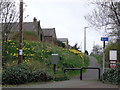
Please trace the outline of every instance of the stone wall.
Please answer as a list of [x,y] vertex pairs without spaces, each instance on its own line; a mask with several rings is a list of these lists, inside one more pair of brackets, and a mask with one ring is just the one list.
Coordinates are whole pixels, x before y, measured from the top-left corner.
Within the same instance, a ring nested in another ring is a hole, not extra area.
[[53,37],[49,36],[50,37],[46,36],[45,36],[43,40],[43,42],[48,42],[46,43],[54,44],[54,42]]

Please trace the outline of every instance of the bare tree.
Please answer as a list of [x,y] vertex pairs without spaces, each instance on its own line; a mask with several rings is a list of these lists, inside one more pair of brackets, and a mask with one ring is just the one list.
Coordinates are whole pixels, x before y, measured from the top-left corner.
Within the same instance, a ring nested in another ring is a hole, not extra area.
[[98,29],[102,28],[100,27],[105,27],[107,28],[106,31],[108,33],[111,35],[115,35],[114,36],[116,35],[119,39],[120,37],[120,29],[118,29],[120,26],[120,1],[114,2],[116,1],[109,0],[111,1],[106,0],[108,1],[98,0],[100,1],[96,0],[96,2],[92,2],[92,4],[96,5],[96,7],[91,14],[89,14],[86,16],[85,17],[87,21],[88,21],[90,25]]
[[2,32],[2,53],[3,59],[2,57],[3,65],[4,65],[5,60],[6,62],[6,53],[7,55],[6,50],[8,48],[5,48],[6,42],[8,39],[10,33],[12,29],[15,25],[15,22],[18,21],[19,17],[19,13],[16,6],[16,2],[13,0],[0,0],[0,25]]
[[[119,49],[120,45],[119,43],[120,41],[120,1],[118,0],[119,1],[115,0],[108,0],[110,1],[106,0],[108,1],[102,0],[96,0],[96,3],[95,1],[91,3],[97,6],[96,7],[92,13],[87,15],[86,17],[85,15],[86,20],[88,21],[90,25],[98,29],[98,30],[103,27],[106,27],[106,30],[105,30],[109,36],[114,36],[116,40],[116,43],[118,43],[118,53],[120,53],[120,47]],[[118,60],[120,60],[120,58],[118,55]]]
[[17,20],[18,22],[19,17],[19,13],[16,8],[16,4],[14,0],[1,0],[0,3],[0,21],[2,29],[2,39],[3,41],[7,41],[9,34],[14,26],[16,24],[14,24]]
[[103,54],[102,53],[102,46],[98,45],[94,45],[92,50],[92,54],[99,55]]

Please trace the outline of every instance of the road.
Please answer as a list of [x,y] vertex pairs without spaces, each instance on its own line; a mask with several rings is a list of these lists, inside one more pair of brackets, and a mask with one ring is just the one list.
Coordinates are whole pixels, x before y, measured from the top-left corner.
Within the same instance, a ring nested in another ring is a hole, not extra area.
[[[98,79],[98,74],[97,70],[88,70],[87,72],[83,74],[83,80],[80,80],[78,75],[78,77],[71,78],[71,79],[66,81],[52,82],[37,83],[33,85],[34,84],[30,84],[24,85],[14,86],[16,89],[16,87],[19,88],[24,88],[22,87],[27,88],[118,88],[118,87],[117,85],[113,85],[104,83],[104,84],[96,79]],[[89,56],[90,60],[90,66],[88,67],[100,67],[100,66],[95,58],[91,56]]]

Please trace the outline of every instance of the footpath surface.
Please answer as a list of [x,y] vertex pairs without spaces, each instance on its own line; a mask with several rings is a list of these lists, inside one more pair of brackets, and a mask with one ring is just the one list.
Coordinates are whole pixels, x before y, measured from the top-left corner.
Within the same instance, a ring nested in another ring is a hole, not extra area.
[[[104,83],[104,84],[98,80],[97,81],[98,77],[98,71],[96,70],[87,70],[87,72],[85,73],[83,73],[83,80],[80,80],[78,75],[78,77],[75,77],[70,80],[65,81],[53,82],[41,83],[39,84],[37,83],[33,85],[33,84],[22,85],[11,87],[14,88],[118,88],[118,87],[117,85],[113,85]],[[89,56],[90,60],[90,66],[88,67],[100,67],[100,66],[95,58],[91,56]],[[102,71],[102,68],[101,69]]]

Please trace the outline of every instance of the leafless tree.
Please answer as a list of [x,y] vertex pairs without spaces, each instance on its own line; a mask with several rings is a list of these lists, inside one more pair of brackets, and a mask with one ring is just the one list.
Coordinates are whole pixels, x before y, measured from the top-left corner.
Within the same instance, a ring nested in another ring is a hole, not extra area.
[[18,22],[19,17],[19,13],[17,9],[16,8],[16,4],[14,0],[1,0],[0,3],[0,20],[2,31],[2,39],[3,41],[7,41],[9,34],[14,26],[16,24],[14,24],[17,20]]
[[103,54],[102,53],[102,46],[98,45],[94,45],[92,50],[92,54],[99,55]]
[[106,31],[108,33],[111,35],[118,36],[116,37],[120,38],[120,29],[118,29],[120,26],[120,1],[118,1],[108,0],[110,1],[106,0],[108,1],[100,0],[99,1],[97,0],[91,3],[94,4],[96,7],[91,14],[89,14],[86,16],[85,17],[87,21],[88,21],[91,26],[96,28],[99,29],[102,27],[106,27],[107,28]]
[[2,57],[3,64],[6,60],[6,56],[7,52],[6,54],[6,47],[5,49],[6,42],[8,39],[10,33],[12,29],[15,25],[15,22],[18,21],[19,17],[19,13],[16,6],[16,2],[13,0],[0,0],[0,25],[2,32],[2,53],[3,59]]
[[118,60],[120,60],[120,56],[119,58],[120,52],[120,47],[119,49],[120,45],[119,43],[120,41],[120,1],[118,0],[106,0],[108,1],[102,0],[97,0],[91,3],[97,6],[96,7],[92,13],[87,15],[86,17],[85,15],[86,20],[88,21],[90,25],[98,29],[100,29],[102,27],[106,27],[106,30],[105,30],[109,36],[114,36],[116,39],[117,44],[118,42],[118,55],[119,53],[118,58]]

